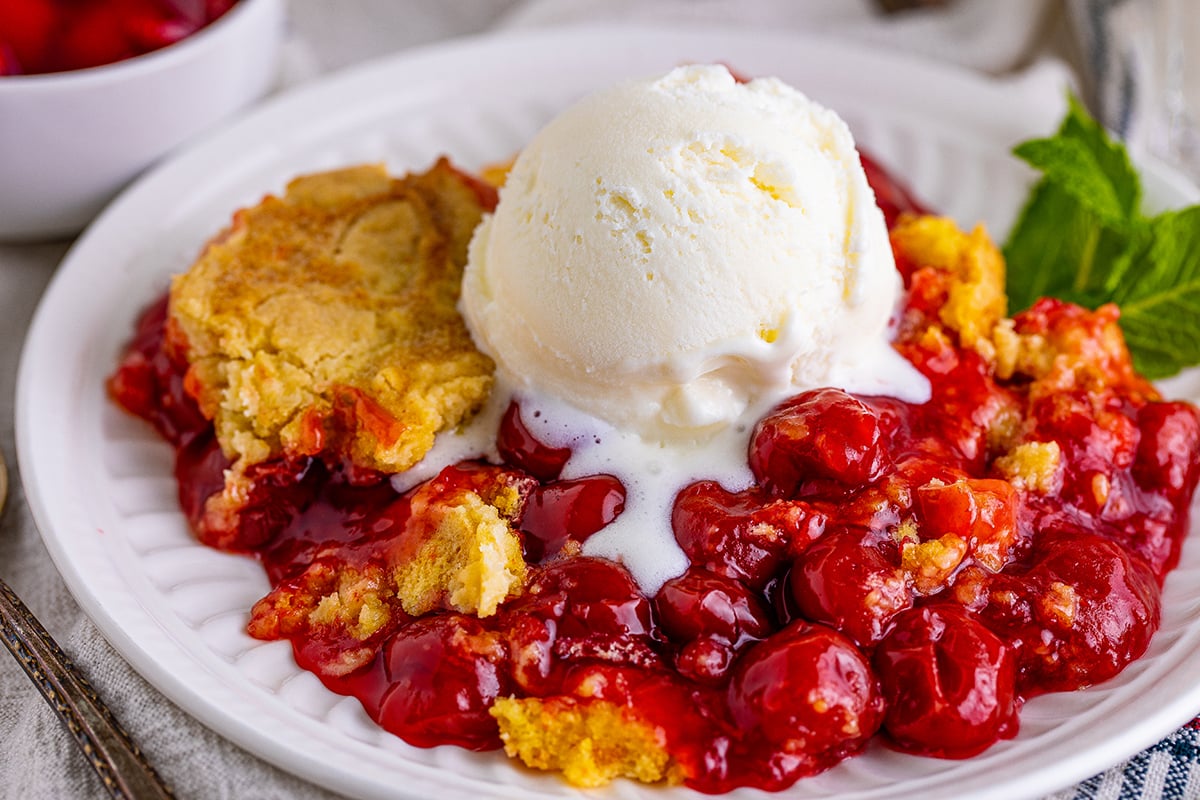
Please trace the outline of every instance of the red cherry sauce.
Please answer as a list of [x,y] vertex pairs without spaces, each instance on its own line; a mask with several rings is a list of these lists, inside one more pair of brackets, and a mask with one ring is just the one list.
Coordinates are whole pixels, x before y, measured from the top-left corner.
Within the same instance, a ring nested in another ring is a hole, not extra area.
[[599,475],[573,480],[556,480],[572,454],[569,448],[553,448],[536,439],[523,422],[519,405],[512,401],[504,414],[497,435],[497,448],[504,461],[539,479],[540,485],[532,490],[519,519],[519,528],[525,534],[524,547],[526,556],[530,561],[539,562],[562,551],[569,543],[580,544],[614,519],[624,509],[625,491],[619,480],[609,475]]
[[[383,476],[357,470],[333,454],[268,462],[246,469],[246,500],[231,516],[222,495],[228,461],[186,389],[186,364],[173,354],[164,301],[147,312],[108,387],[113,397],[176,446],[181,507],[202,541],[259,557],[274,587],[254,608],[249,631],[262,639],[291,639],[297,660],[334,691],[356,697],[379,724],[417,746],[500,747],[499,729],[487,709],[500,696],[536,697],[564,710],[607,700],[655,729],[687,786],[713,793],[744,786],[778,790],[860,751],[877,734],[897,750],[949,758],[965,758],[1016,732],[1022,700],[1040,692],[1074,690],[1108,679],[1144,652],[1159,622],[1161,580],[1176,562],[1200,468],[1200,418],[1189,404],[1159,402],[1122,355],[1101,347],[1116,310],[1092,311],[1044,300],[1014,319],[1015,331],[1077,346],[1102,381],[1037,392],[1029,375],[999,380],[986,360],[948,337],[922,336],[947,298],[943,276],[901,260],[908,300],[896,347],[930,380],[933,398],[921,405],[821,388],[783,401],[755,426],[746,456],[757,485],[736,493],[708,480],[687,486],[677,495],[670,524],[691,566],[649,598],[620,565],[579,555],[580,544],[622,512],[625,488],[611,475],[562,480],[570,449],[547,446],[531,433],[515,403],[504,415],[496,441],[502,464],[463,463],[400,495]],[[510,520],[522,539],[529,575],[524,590],[482,619],[441,607],[414,619],[395,597],[390,558],[429,527],[425,517],[467,490],[485,498],[505,489],[519,492]],[[1057,445],[1061,455],[1052,489],[1037,492],[1008,481],[996,466],[995,429],[1011,420],[1019,442]],[[869,158],[863,163],[889,224],[922,206]],[[350,621],[333,622],[312,611],[323,597],[351,602]],[[375,623],[354,634],[360,600]]]

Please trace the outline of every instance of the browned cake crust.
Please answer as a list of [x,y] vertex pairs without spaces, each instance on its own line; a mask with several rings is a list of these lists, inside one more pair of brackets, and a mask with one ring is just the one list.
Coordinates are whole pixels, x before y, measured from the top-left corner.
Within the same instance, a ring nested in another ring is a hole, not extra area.
[[234,463],[223,501],[236,508],[237,478],[251,465],[275,458],[335,453],[358,467],[394,473],[412,466],[430,449],[436,432],[458,425],[483,403],[491,387],[492,361],[475,349],[456,308],[468,241],[485,208],[477,187],[443,160],[426,173],[393,180],[380,166],[362,166],[302,177],[290,182],[283,197],[270,196],[235,215],[232,226],[211,243],[191,269],[174,280],[170,294],[169,341],[190,363],[185,385],[214,424],[222,450]]

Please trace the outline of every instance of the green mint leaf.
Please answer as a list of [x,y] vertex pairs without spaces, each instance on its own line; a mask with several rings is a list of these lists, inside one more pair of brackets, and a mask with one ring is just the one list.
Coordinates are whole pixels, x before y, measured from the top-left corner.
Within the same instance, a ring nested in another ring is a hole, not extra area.
[[1072,290],[1076,273],[1059,268],[1063,263],[1078,264],[1082,261],[1082,247],[1095,220],[1077,202],[1071,195],[1048,181],[1042,181],[1033,188],[1004,248],[1004,254],[1008,267],[1006,280],[1010,312],[1026,309],[1042,296],[1062,297]]
[[1086,305],[1090,297],[1104,297],[1112,278],[1111,271],[1124,263],[1128,243],[1133,233],[1103,224],[1098,216],[1079,202],[1074,194],[1053,181],[1043,180],[1035,186],[1012,231],[1003,251],[1008,268],[1007,282],[1010,310],[1014,313],[1029,307],[1040,297],[1052,296]]
[[1091,117],[1078,98],[1072,95],[1068,99],[1068,112],[1060,128],[1060,135],[1083,144],[1100,170],[1109,182],[1126,217],[1133,220],[1139,217],[1141,208],[1141,185],[1139,176],[1131,161],[1123,144],[1110,138],[1102,126]]
[[1075,98],[1070,96],[1066,116],[1054,137],[1026,141],[1013,151],[1044,175],[1034,188],[1003,250],[1009,266],[1010,307],[1014,311],[1024,310],[1040,296],[1050,295],[1078,302],[1102,296],[1114,285],[1114,271],[1124,268],[1131,243],[1140,240],[1144,221],[1139,212],[1141,194],[1140,181],[1121,143],[1112,141]]
[[1122,311],[1120,323],[1136,367],[1150,379],[1166,377],[1187,366],[1200,364],[1200,206],[1146,218],[1141,211],[1141,184],[1122,143],[1111,140],[1073,96],[1066,117],[1054,137],[1024,142],[1013,151],[1041,173],[1003,249],[1007,261],[1010,311],[1021,311],[1042,296],[1053,296],[1094,309],[1105,302],[1115,302]]
[[1184,366],[1200,364],[1200,205],[1161,214],[1149,222],[1149,235],[1144,238],[1125,271],[1124,278],[1114,287],[1109,299],[1121,308],[1121,325],[1138,369],[1149,378],[1168,377]]
[[1075,97],[1070,97],[1067,114],[1054,137],[1026,141],[1015,148],[1013,152],[1043,174],[1043,179],[1064,189],[1084,208],[1095,214],[1102,223],[1117,228],[1123,228],[1138,219],[1141,196],[1140,180],[1128,157],[1123,145],[1110,139],[1100,125],[1093,120]]
[[1101,170],[1091,150],[1081,141],[1061,137],[1028,141],[1015,148],[1014,153],[1045,174],[1044,180],[1068,193],[1081,207],[1089,211],[1105,224],[1122,228],[1129,222],[1129,216],[1122,204],[1117,188]]

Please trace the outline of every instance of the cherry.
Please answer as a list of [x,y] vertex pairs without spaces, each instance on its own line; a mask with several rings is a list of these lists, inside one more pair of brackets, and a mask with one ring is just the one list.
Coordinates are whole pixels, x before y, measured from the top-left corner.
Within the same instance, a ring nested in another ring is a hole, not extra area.
[[1036,680],[1040,691],[1068,691],[1106,681],[1145,652],[1160,618],[1160,595],[1154,575],[1142,559],[1123,550],[1119,545],[1098,535],[1081,531],[1043,532],[1028,579],[1035,592],[1030,599],[1036,623],[1053,638],[1039,647],[1027,647],[1022,650],[1021,667]]
[[770,762],[771,769],[785,784],[799,776],[820,770],[863,748],[882,723],[884,707],[875,676],[861,652],[845,636],[825,626],[796,622],[748,650],[733,668],[727,692],[727,700],[732,718],[751,744],[747,756]]
[[780,572],[787,560],[799,553],[824,533],[826,515],[803,501],[772,500],[754,489],[738,493],[728,492],[716,482],[702,481],[686,486],[676,497],[672,515],[672,525],[676,539],[692,563],[724,576],[742,581],[752,588],[761,589]]
[[995,479],[962,479],[949,484],[938,481],[919,486],[915,492],[915,506],[921,522],[922,539],[935,539],[946,533],[953,533],[965,540],[974,559],[994,573],[1002,570],[1013,557],[1013,552],[1020,542],[1016,517],[1018,505],[1016,491],[1009,482]]
[[52,49],[59,11],[52,0],[0,0],[0,75],[41,72]]
[[711,637],[730,645],[737,646],[747,641],[765,638],[773,629],[769,614],[757,596],[740,583],[723,576],[693,566],[684,574],[666,582],[655,597],[654,604],[661,627],[673,641],[685,641],[702,637]]
[[1151,402],[1138,409],[1137,417],[1140,439],[1132,471],[1139,484],[1148,489],[1162,492],[1173,500],[1178,507],[1186,508],[1200,472],[1200,418],[1195,407],[1182,402]]
[[590,536],[614,520],[623,511],[625,500],[625,488],[618,479],[609,475],[597,475],[573,480],[562,480],[532,488],[517,526],[526,534],[524,541],[526,558],[532,562],[538,562],[549,556],[557,555],[570,542],[581,544]]
[[1135,461],[1139,436],[1135,422],[1120,408],[1096,410],[1096,399],[1083,390],[1059,392],[1039,398],[1031,404],[1030,413],[1035,422],[1034,436],[1040,440],[1057,442],[1065,464],[1060,498],[1088,516],[1102,515],[1109,500],[1108,493],[1097,491],[1097,481],[1102,479],[1108,487],[1113,486],[1118,472],[1128,469]]
[[541,442],[529,431],[522,419],[519,405],[514,400],[508,406],[502,417],[497,436],[496,444],[501,457],[507,462],[525,471],[544,482],[556,479],[571,456],[570,448],[553,448]]
[[474,750],[494,749],[500,745],[498,726],[487,711],[495,698],[510,691],[504,668],[506,652],[498,637],[485,631],[478,619],[460,614],[444,613],[420,618],[404,627],[385,645],[383,654],[388,688],[379,707],[379,723],[415,746],[428,747],[451,743]]
[[915,273],[907,311],[900,336],[895,345],[899,352],[931,381],[931,400],[923,405],[912,406],[890,398],[874,397],[864,400],[882,413],[900,416],[902,424],[892,436],[892,456],[898,461],[909,455],[920,455],[936,460],[948,467],[980,476],[987,464],[996,432],[1012,425],[1022,414],[1021,398],[1011,387],[998,384],[994,375],[994,364],[973,349],[964,349],[944,334],[934,336],[924,335],[931,325],[940,326],[939,312],[947,299],[944,292],[931,299],[917,293],[929,289],[929,276],[938,286],[946,274],[933,268],[923,268]]
[[534,568],[525,594],[505,605],[499,625],[518,641],[532,647],[529,653],[517,656],[522,668],[521,679],[533,685],[550,685],[556,680],[552,674],[559,663],[592,660],[624,665],[657,666],[662,662],[656,648],[661,638],[653,623],[651,605],[627,571],[618,565],[601,559],[575,556]]
[[755,478],[776,497],[794,497],[807,481],[827,481],[849,488],[859,488],[878,479],[891,464],[885,425],[880,413],[862,401],[838,389],[819,389],[803,393],[783,403],[761,420],[754,430],[749,453],[749,463]]
[[[106,8],[104,3],[82,3],[69,17],[60,15],[60,20],[53,64],[58,70],[72,70],[102,65],[122,60],[138,54],[128,36],[127,26],[122,13],[113,14],[113,8]],[[126,6],[119,11],[127,13],[134,10],[129,8],[130,3],[119,1],[112,5]]]
[[1080,529],[1042,531],[1031,555],[1032,565],[1023,574],[1009,571],[994,575],[976,566],[965,569],[953,580],[952,595],[956,601],[976,612],[982,621],[1014,649],[1018,668],[1017,689],[1025,697],[1051,691],[1071,691],[1107,680],[1144,653],[1159,622],[1161,598],[1153,572],[1141,558],[1128,552],[1118,544],[1098,534]]
[[613,562],[580,556],[553,563],[537,570],[531,580],[527,593],[529,607],[553,609],[553,615],[558,621],[559,636],[625,635],[645,636],[651,633],[651,605],[626,570]]
[[165,2],[161,0],[0,0],[0,60],[9,74],[46,73],[93,67],[118,61],[158,49],[183,39],[223,14],[234,4],[234,0],[201,0]]
[[682,575],[666,582],[660,589],[653,602],[661,630],[680,648],[676,657],[676,668],[686,676],[703,683],[713,683],[724,677],[738,652],[746,646],[769,635],[775,627],[767,610],[757,595],[753,594],[741,583],[701,568],[693,567]]
[[893,617],[913,605],[913,587],[900,566],[899,551],[891,537],[882,539],[853,530],[844,530],[830,533],[810,547],[797,561],[789,573],[787,588],[794,605],[806,619],[834,627],[862,647],[869,647],[881,639]]
[[907,610],[896,617],[893,626],[877,647],[873,661],[887,705],[884,727],[893,745],[906,752],[949,758],[965,758],[983,751],[1000,738],[1009,738],[1017,733],[1019,704],[1015,692],[1015,661],[1006,644],[961,606],[935,605]]

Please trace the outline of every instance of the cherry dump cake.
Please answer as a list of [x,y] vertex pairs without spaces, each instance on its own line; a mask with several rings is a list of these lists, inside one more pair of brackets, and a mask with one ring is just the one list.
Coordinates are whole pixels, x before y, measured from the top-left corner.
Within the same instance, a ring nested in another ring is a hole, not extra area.
[[[494,192],[443,161],[427,173],[392,180],[373,167],[298,178],[284,195],[240,212],[161,302],[146,312],[108,387],[119,404],[149,420],[176,447],[181,507],[201,540],[260,559],[274,587],[249,614],[251,636],[291,641],[297,662],[335,692],[357,697],[371,718],[412,745],[503,749],[530,767],[559,771],[575,786],[600,786],[620,776],[720,793],[743,785],[777,791],[859,752],[875,737],[906,753],[965,758],[1017,733],[1021,704],[1033,695],[1081,688],[1109,679],[1145,651],[1158,624],[1162,580],[1177,562],[1200,465],[1200,415],[1187,403],[1167,402],[1133,369],[1113,305],[1093,311],[1048,298],[1008,318],[1003,258],[982,228],[968,233],[920,208],[882,169],[863,158],[882,212],[902,293],[890,344],[928,387],[928,399],[816,386],[796,389],[755,416],[739,458],[750,479],[737,486],[700,473],[673,494],[662,525],[687,563],[654,586],[590,545],[639,501],[636,486],[600,470],[581,475],[572,461],[588,443],[547,434],[545,409],[527,394],[494,390],[492,359],[477,350],[457,309],[470,232],[497,207]],[[481,419],[491,435],[483,457],[451,458],[430,478],[406,470],[438,461],[434,435],[451,439]]]
[[197,263],[173,282],[165,353],[187,362],[182,406],[155,408],[152,359],[125,365],[116,391],[133,410],[154,416],[167,438],[178,438],[190,425],[190,406],[197,406],[231,460],[221,493],[193,498],[205,508],[197,514],[197,532],[204,541],[220,546],[244,540],[260,516],[271,517],[270,498],[261,506],[254,494],[279,470],[271,464],[336,452],[359,468],[397,473],[420,460],[439,430],[457,425],[482,404],[490,389],[492,363],[475,349],[454,306],[468,239],[495,190],[467,180],[443,162],[424,174],[394,181],[379,167],[362,167],[295,179],[284,194],[238,213],[229,229],[208,244]]

